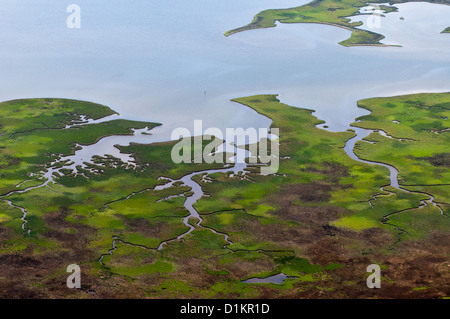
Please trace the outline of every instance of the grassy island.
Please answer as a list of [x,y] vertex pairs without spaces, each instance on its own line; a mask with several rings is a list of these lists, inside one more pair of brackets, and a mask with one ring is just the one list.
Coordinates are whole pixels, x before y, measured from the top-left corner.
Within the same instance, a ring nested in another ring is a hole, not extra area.
[[[379,46],[384,45],[380,42],[385,36],[375,32],[358,29],[362,22],[350,22],[349,17],[358,15],[361,8],[373,4],[380,3],[380,8],[385,14],[397,10],[393,5],[400,3],[411,2],[407,0],[402,0],[390,1],[391,6],[381,5],[387,1],[381,0],[372,1],[362,0],[314,0],[309,3],[298,7],[283,9],[271,9],[262,11],[255,16],[252,22],[245,26],[233,29],[225,32],[225,36],[229,36],[235,33],[255,29],[275,27],[277,22],[284,23],[317,23],[330,25],[343,28],[352,31],[350,38],[339,43],[345,46],[355,46],[374,45]],[[450,4],[449,0],[428,0],[427,2],[442,4]],[[448,32],[447,28],[444,32]]]
[[[280,102],[276,95],[257,95],[233,100],[273,119],[272,127],[280,129],[280,169],[275,175],[260,175],[256,165],[250,165],[246,174],[219,173],[193,177],[206,194],[194,206],[204,221],[188,220],[195,229],[180,240],[175,239],[190,228],[182,221],[189,213],[184,203],[194,192],[180,181],[163,190],[154,187],[169,182],[167,178],[178,179],[192,172],[224,167],[220,164],[175,164],[169,159],[174,142],[121,146],[120,151],[133,155],[135,167],[110,156],[96,158],[76,171],[60,169],[47,186],[25,189],[43,184],[41,172],[62,154],[72,154],[76,145],[93,143],[103,136],[131,133],[131,128],[155,127],[156,123],[117,121],[70,126],[81,115],[95,119],[115,113],[105,106],[86,102],[55,99],[18,100],[0,104],[0,154],[1,162],[0,231],[1,297],[33,298],[349,298],[448,297],[448,261],[450,254],[450,222],[447,216],[450,208],[448,162],[450,94],[442,93],[362,100],[359,105],[373,112],[353,125],[386,132],[391,138],[374,133],[357,144],[357,153],[361,158],[388,163],[398,168],[405,191],[390,187],[387,168],[352,160],[343,149],[347,141],[356,134],[352,131],[334,133],[317,128],[321,121],[312,115],[312,110],[296,108]],[[366,289],[366,268],[373,262],[382,266],[384,289]],[[67,266],[73,263],[80,265],[82,272],[82,289],[66,289]],[[280,284],[270,283],[254,284],[243,282],[254,277],[263,278],[281,273],[289,276]],[[438,206],[424,204],[432,194]],[[23,210],[27,211],[25,228],[28,232],[23,229]],[[411,276],[409,270],[421,268]]]

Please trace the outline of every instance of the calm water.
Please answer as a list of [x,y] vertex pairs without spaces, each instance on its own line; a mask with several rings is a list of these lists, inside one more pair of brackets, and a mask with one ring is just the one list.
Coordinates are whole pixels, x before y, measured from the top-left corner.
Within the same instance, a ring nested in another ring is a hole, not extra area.
[[255,284],[261,283],[267,283],[282,284],[288,277],[288,276],[282,273],[264,278],[251,278],[242,282],[247,283]]
[[[356,107],[356,99],[425,91],[450,91],[450,34],[439,34],[445,27],[450,26],[450,6],[416,3],[398,5],[400,13],[391,13],[382,19],[380,32],[388,35],[384,43],[400,45],[404,47],[366,47],[346,48],[336,44],[350,36],[350,31],[323,25],[300,24],[280,25],[276,28],[239,33],[227,38],[222,35],[224,31],[249,23],[256,13],[264,9],[296,6],[308,2],[289,0],[167,0],[163,1],[149,0],[120,1],[114,0],[40,1],[23,0],[3,2],[0,10],[0,100],[30,97],[62,97],[93,101],[105,104],[120,112],[122,117],[164,123],[149,136],[139,136],[139,142],[167,140],[173,128],[181,126],[191,128],[195,119],[202,119],[205,127],[268,127],[271,120],[228,100],[232,98],[261,93],[279,93],[282,101],[295,106],[315,109],[318,117],[327,121],[331,131],[345,130],[354,118],[366,113]],[[66,28],[66,6],[74,2],[80,5],[82,12],[82,28],[75,30]]]

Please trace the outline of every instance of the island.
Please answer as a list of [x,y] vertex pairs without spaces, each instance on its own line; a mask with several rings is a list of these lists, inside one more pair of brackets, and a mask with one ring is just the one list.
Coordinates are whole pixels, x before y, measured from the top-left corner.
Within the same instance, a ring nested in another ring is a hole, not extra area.
[[[410,2],[409,0],[396,0],[389,2],[389,6],[385,5],[386,1],[382,0],[371,1],[363,0],[314,0],[309,3],[298,7],[283,9],[271,9],[262,11],[255,16],[252,22],[245,26],[239,27],[225,32],[225,36],[229,36],[236,33],[254,29],[276,27],[276,22],[285,23],[317,23],[330,25],[346,29],[352,31],[350,38],[339,43],[344,46],[385,46],[380,41],[384,39],[384,36],[378,33],[357,28],[363,24],[362,22],[351,22],[350,17],[361,15],[360,9],[367,6],[379,4],[379,8],[383,13],[387,13],[397,11],[395,4]],[[450,0],[427,0],[426,2],[441,4],[450,5]],[[442,32],[449,32],[449,27]]]
[[[280,102],[276,94],[237,98],[232,100],[272,119],[271,128],[279,128],[280,166],[276,174],[261,175],[258,169],[262,163],[249,163],[245,171],[236,173],[226,164],[172,163],[170,156],[174,142],[115,146],[134,160],[128,164],[112,156],[98,156],[73,169],[65,159],[85,145],[92,145],[107,136],[134,134],[136,129],[150,130],[160,124],[125,120],[98,121],[116,113],[106,106],[88,102],[60,99],[27,99],[0,103],[0,153],[2,178],[0,182],[0,262],[2,266],[1,295],[5,297],[30,298],[370,298],[450,297],[442,286],[448,282],[450,190],[449,186],[450,130],[450,93],[424,93],[420,94],[362,100],[357,105],[372,112],[356,120],[353,130],[332,133],[316,126],[324,122],[312,116],[313,110],[293,107]],[[382,290],[367,289],[364,275],[367,265],[376,263],[382,267]],[[78,264],[82,270],[82,289],[68,289],[65,284],[68,264]],[[370,130],[370,134],[356,142],[353,151],[360,160],[350,158],[346,145],[357,136],[357,129]],[[379,163],[390,165],[398,171],[398,187],[392,184],[388,169]],[[187,199],[196,197],[189,207]]]

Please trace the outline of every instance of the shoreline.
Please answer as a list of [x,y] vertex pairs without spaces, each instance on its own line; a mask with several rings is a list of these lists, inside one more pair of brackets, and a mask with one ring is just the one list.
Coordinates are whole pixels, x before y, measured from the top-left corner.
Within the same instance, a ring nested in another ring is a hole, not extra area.
[[[246,25],[226,31],[224,34],[227,37],[240,32],[248,31],[258,29],[272,28],[277,26],[276,22],[287,24],[291,23],[294,24],[306,23],[315,24],[323,24],[348,30],[352,32],[349,38],[338,43],[346,47],[370,46],[383,47],[401,47],[401,45],[392,45],[380,43],[386,37],[382,34],[359,28],[364,23],[360,23],[358,26],[354,27],[347,21],[338,22],[322,21],[289,21],[289,19],[294,20],[299,17],[304,18],[310,8],[310,7],[320,5],[320,0],[314,0],[312,1],[297,7],[277,9],[269,9],[258,12],[254,17],[253,21]],[[380,38],[373,40],[378,42],[371,42],[365,43],[361,41],[352,43],[346,43],[353,38],[355,32],[361,32],[368,33],[374,36],[380,36]],[[355,12],[349,15],[332,17],[330,19],[340,20],[352,18],[361,15],[371,15],[366,13],[361,13],[358,11],[364,7],[373,4],[372,2],[368,1],[361,4],[358,2],[353,4],[352,8],[358,8],[359,10]],[[405,0],[403,1],[397,1],[389,2],[389,5],[397,9],[392,12],[398,12],[398,8],[394,7],[394,5],[409,3],[420,3],[422,2],[434,4],[438,4],[450,6],[450,3],[433,1],[431,0]],[[266,22],[266,17],[260,14],[267,12],[268,11],[274,12],[281,11],[286,12],[286,15],[292,14],[293,16],[281,19],[273,19],[269,18]],[[344,11],[351,8],[350,5],[349,7],[333,8],[335,10],[343,9],[341,10]],[[315,11],[312,16],[306,16],[309,18],[320,20],[320,17],[315,17]],[[450,27],[448,27],[440,33],[450,33]],[[272,23],[272,25],[259,25],[261,22]],[[324,9],[332,9],[329,4],[325,4]],[[381,1],[374,4],[385,5]],[[382,9],[387,13],[391,12],[386,9]],[[344,25],[341,23],[347,23],[350,25]],[[305,12],[300,9],[303,8]]]

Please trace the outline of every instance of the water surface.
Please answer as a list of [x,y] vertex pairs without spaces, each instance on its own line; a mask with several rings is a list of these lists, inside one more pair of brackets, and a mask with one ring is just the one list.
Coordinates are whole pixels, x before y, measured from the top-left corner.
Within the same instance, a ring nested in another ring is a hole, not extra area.
[[269,127],[271,120],[229,100],[233,98],[260,93],[278,93],[283,102],[299,107],[314,108],[316,116],[327,121],[328,129],[334,131],[346,130],[355,117],[368,113],[356,107],[356,101],[361,98],[427,91],[450,91],[450,55],[444,53],[450,51],[450,35],[440,33],[446,24],[450,25],[450,7],[426,3],[399,4],[400,13],[390,13],[382,20],[380,32],[387,34],[386,42],[399,44],[404,47],[343,47],[337,43],[349,37],[350,31],[325,25],[313,24],[280,24],[276,28],[249,31],[225,37],[222,32],[249,23],[256,13],[264,9],[298,6],[307,2],[303,0],[224,0],[169,0],[165,1],[147,0],[121,1],[115,0],[77,1],[82,10],[82,29],[68,29],[65,22],[67,17],[66,7],[74,1],[22,0],[3,3],[0,9],[0,44],[0,100],[30,97],[62,97],[92,101],[108,105],[126,118],[164,123],[145,138],[146,142],[168,140],[174,127],[192,128],[194,119],[202,119],[205,127]]

